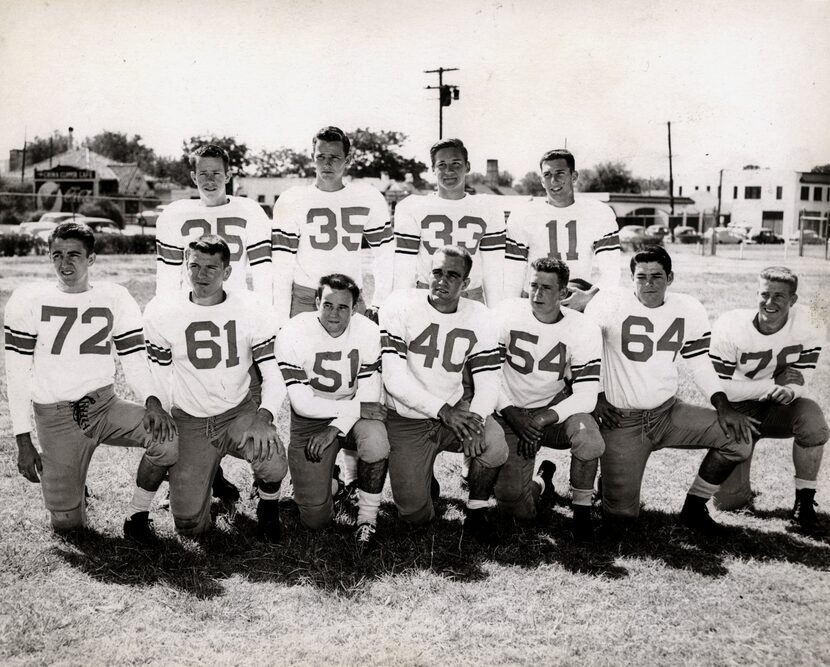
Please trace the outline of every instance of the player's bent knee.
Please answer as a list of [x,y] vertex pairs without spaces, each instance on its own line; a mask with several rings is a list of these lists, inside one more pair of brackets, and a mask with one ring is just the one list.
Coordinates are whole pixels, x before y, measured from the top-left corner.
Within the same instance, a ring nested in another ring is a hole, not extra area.
[[737,441],[730,438],[717,450],[727,461],[739,463],[748,459],[752,454],[753,448],[752,443],[744,441]]
[[572,456],[582,461],[592,461],[601,457],[605,451],[605,444],[595,420],[590,415],[578,414],[571,417],[565,421],[575,420],[576,428],[569,428],[571,450]]
[[301,524],[306,528],[312,530],[319,530],[324,528],[331,524],[333,517],[333,505],[330,500],[320,505],[298,505]]
[[174,523],[177,533],[186,537],[193,537],[205,533],[210,527],[210,513],[207,511],[198,516],[190,517],[174,516]]
[[81,505],[73,509],[65,511],[61,510],[50,510],[50,516],[52,528],[58,532],[63,532],[86,527],[86,516],[83,506]]
[[794,406],[797,411],[793,424],[793,434],[798,445],[804,447],[813,447],[825,444],[830,436],[830,431],[822,410],[812,399],[800,398],[796,400],[797,406]]
[[152,443],[145,449],[145,455],[148,461],[154,465],[159,467],[168,468],[177,463],[179,455],[179,443],[178,438],[176,435],[172,441],[166,441],[162,443]]
[[486,449],[475,459],[482,465],[487,468],[494,468],[502,466],[508,460],[509,450],[503,429],[491,415],[487,419],[485,423],[484,444]]
[[353,426],[353,433],[357,447],[358,459],[370,464],[379,462],[389,457],[390,447],[388,435],[385,423],[377,420],[360,420]]
[[424,525],[430,523],[434,517],[434,509],[431,500],[418,509],[411,511],[398,504],[398,511],[400,519],[406,523],[412,525]]

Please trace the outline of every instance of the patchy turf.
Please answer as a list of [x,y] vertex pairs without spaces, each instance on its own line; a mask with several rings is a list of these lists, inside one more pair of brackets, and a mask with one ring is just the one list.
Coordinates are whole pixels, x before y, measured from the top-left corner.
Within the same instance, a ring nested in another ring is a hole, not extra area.
[[[830,616],[830,541],[793,533],[787,521],[793,498],[790,442],[769,440],[759,443],[752,470],[757,510],[752,514],[715,514],[729,529],[723,540],[699,540],[675,526],[676,516],[702,454],[667,450],[653,455],[644,479],[642,520],[632,533],[589,549],[573,545],[568,536],[568,510],[562,498],[542,512],[533,526],[500,523],[502,546],[483,549],[462,533],[463,494],[457,476],[460,456],[441,455],[435,468],[443,487],[436,523],[428,528],[410,531],[397,521],[387,486],[375,549],[360,561],[353,555],[351,527],[353,511],[341,511],[333,528],[316,534],[301,529],[292,502],[283,500],[284,543],[267,547],[255,540],[254,503],[246,498],[232,523],[217,505],[217,528],[200,541],[178,539],[168,512],[153,511],[161,543],[157,550],[140,549],[122,539],[121,526],[140,453],[102,446],[89,469],[91,531],[59,538],[51,532],[38,488],[17,475],[4,383],[0,381],[0,587],[0,660],[5,664],[321,664],[410,665],[453,664],[828,664],[830,656],[826,619]],[[673,289],[698,295],[714,318],[726,309],[753,304],[754,274],[765,265],[784,262],[779,249],[752,248],[742,260],[720,251],[718,257],[699,257],[692,247],[673,247],[677,276]],[[100,257],[93,271],[97,277],[124,283],[143,306],[153,293],[154,267],[151,257]],[[801,298],[827,317],[830,264],[818,258],[788,259],[802,277]],[[18,283],[51,276],[44,257],[4,259],[0,285],[0,308]],[[830,409],[830,363],[825,352],[812,393],[826,411]],[[226,460],[227,475],[245,490],[252,479],[243,462]],[[566,490],[567,454],[542,450],[558,464],[555,486]],[[816,495],[821,509],[830,506],[827,467]],[[683,376],[682,396],[700,402],[687,376]]]

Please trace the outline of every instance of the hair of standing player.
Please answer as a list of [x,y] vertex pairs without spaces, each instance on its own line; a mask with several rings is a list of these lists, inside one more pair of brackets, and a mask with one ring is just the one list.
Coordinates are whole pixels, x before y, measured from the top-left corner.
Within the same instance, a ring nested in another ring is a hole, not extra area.
[[564,159],[571,172],[575,171],[575,159],[572,153],[566,149],[553,149],[544,153],[540,159],[539,165],[541,170],[544,162],[553,161],[559,159]]
[[314,136],[312,142],[312,155],[317,146],[318,141],[322,141],[333,142],[338,141],[342,144],[344,156],[348,157],[350,153],[351,143],[345,132],[336,126],[327,126],[320,129]]
[[225,173],[228,173],[230,159],[227,151],[218,145],[212,144],[206,144],[198,148],[191,153],[189,157],[190,168],[195,171],[197,167],[197,163],[198,159],[203,157],[208,158],[220,158],[223,163]]
[[793,294],[797,293],[798,281],[798,276],[792,270],[787,267],[781,266],[771,266],[763,269],[759,275],[760,278],[765,280],[785,283],[789,285]]
[[456,138],[441,139],[430,147],[430,157],[432,166],[435,166],[435,157],[438,151],[447,148],[453,148],[461,151],[465,162],[468,162],[468,152],[462,141]]

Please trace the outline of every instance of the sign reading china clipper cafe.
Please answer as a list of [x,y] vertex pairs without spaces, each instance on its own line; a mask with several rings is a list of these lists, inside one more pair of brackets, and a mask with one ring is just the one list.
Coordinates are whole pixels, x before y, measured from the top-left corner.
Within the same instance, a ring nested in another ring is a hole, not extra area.
[[61,211],[65,206],[69,209],[69,205],[73,200],[77,203],[94,194],[96,175],[95,170],[83,169],[71,166],[59,166],[52,168],[34,171],[35,190],[37,194],[37,208],[47,211]]

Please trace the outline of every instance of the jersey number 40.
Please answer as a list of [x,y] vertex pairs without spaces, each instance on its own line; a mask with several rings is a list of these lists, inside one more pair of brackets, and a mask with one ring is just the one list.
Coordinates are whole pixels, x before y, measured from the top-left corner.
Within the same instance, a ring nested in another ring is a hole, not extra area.
[[[443,354],[439,348],[439,324],[432,323],[409,343],[408,350],[413,353],[424,356],[424,366],[431,369],[438,357],[442,356],[442,366],[448,372],[453,373],[462,371],[465,362],[477,340],[475,333],[470,330],[459,328],[452,329],[447,334],[441,346]],[[460,362],[453,362],[455,347],[459,340],[466,341],[467,345]]]

